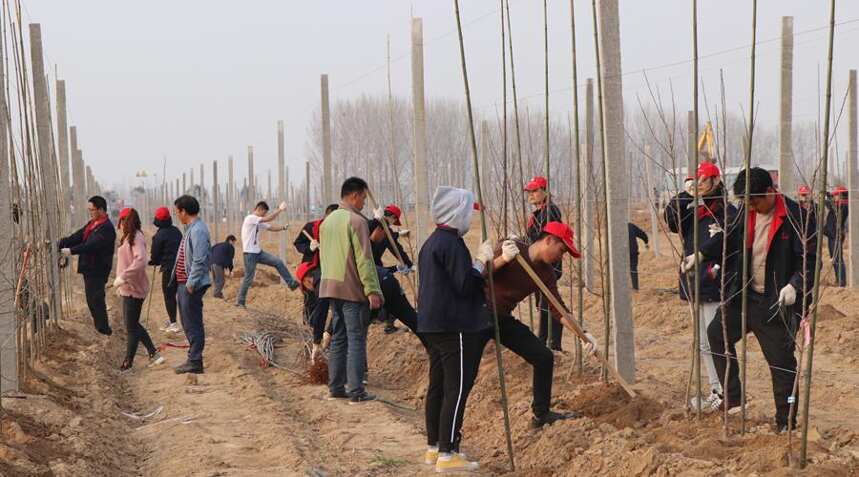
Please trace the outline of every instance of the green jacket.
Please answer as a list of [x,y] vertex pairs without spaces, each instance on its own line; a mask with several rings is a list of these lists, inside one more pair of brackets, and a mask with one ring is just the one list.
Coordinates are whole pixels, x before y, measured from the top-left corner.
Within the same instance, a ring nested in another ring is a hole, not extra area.
[[370,294],[382,295],[371,247],[367,219],[357,211],[342,202],[340,208],[329,215],[320,225],[320,260],[321,276],[319,298],[332,298],[356,302],[365,302]]

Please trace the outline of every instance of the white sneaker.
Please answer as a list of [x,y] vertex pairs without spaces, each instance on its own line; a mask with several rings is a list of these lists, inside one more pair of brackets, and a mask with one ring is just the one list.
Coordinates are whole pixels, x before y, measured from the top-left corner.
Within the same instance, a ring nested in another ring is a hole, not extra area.
[[150,357],[149,361],[150,361],[148,366],[153,367],[151,366],[156,366],[164,363],[165,359],[160,353],[156,352],[155,354]]
[[165,330],[166,332],[173,333],[177,333],[181,331],[181,329],[178,324],[179,323],[170,323]]
[[[723,399],[719,393],[715,391],[711,391],[711,394],[702,400],[700,405],[702,412],[709,414],[718,411],[722,405]],[[690,399],[689,404],[690,409],[697,410],[698,406],[698,400],[701,397],[697,396]]]

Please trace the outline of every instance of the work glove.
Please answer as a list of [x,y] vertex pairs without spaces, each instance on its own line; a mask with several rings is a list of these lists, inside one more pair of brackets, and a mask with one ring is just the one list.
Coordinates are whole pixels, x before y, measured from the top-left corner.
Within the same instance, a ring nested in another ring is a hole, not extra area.
[[403,275],[406,276],[410,274],[412,270],[411,267],[410,267],[403,265],[397,265],[396,270]]
[[314,239],[313,238],[310,242],[310,250],[313,252],[317,251],[320,245],[318,241]]
[[709,225],[708,230],[710,238],[712,238],[720,233],[724,232],[722,228],[718,223],[714,223]]
[[778,301],[779,305],[784,306],[792,306],[796,302],[797,294],[796,290],[790,283],[784,287],[780,290]]
[[408,237],[410,233],[410,231],[406,229],[400,229],[398,233],[399,236],[402,237]]
[[311,354],[311,363],[315,363],[316,360],[319,355],[321,355],[322,350],[320,345],[315,343],[312,345]]
[[327,331],[326,330],[323,334],[322,340],[320,346],[322,350],[324,350],[328,348],[331,340],[331,333]]
[[697,254],[693,254],[688,256],[684,258],[681,264],[681,272],[686,273],[694,269],[695,265],[696,257],[697,256],[699,262],[703,261],[703,256],[699,251]]
[[287,206],[286,202],[284,201],[280,203],[278,207],[279,210],[282,211],[286,210]]
[[61,250],[60,248],[60,253],[64,256],[71,256],[72,254],[70,248],[62,248]]
[[113,283],[113,286],[118,288],[126,283],[121,277],[116,277]]
[[382,220],[384,217],[384,209],[380,207],[373,210],[373,217],[378,220]]
[[514,240],[507,239],[502,244],[502,258],[505,263],[509,263],[515,259],[515,257],[519,255],[520,251]]
[[591,355],[598,349],[598,343],[596,339],[593,335],[588,332],[584,332],[585,338],[586,339],[582,340],[583,346],[583,350],[586,354]]
[[482,274],[486,266],[487,262],[494,258],[494,253],[491,240],[485,240],[479,247],[477,252],[474,257],[473,267],[480,273]]

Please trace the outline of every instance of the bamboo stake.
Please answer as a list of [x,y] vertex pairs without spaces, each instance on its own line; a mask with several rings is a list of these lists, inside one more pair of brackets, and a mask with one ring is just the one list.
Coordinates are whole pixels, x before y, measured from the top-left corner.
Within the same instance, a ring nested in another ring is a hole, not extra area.
[[[550,130],[549,107],[549,67],[548,44],[548,27],[547,0],[543,0],[544,26],[544,86],[545,92],[544,97],[545,101],[544,108],[545,132],[544,134],[545,146],[545,164],[544,164],[547,187],[545,200],[548,214],[549,206],[552,200],[551,188],[550,157]],[[543,300],[540,309],[540,319],[542,324],[544,310],[546,314],[547,340],[546,342],[550,347],[553,340],[553,329],[547,303]],[[542,306],[546,306],[546,311]]]
[[[576,235],[578,239],[578,249],[583,251],[582,216],[582,197],[583,183],[581,175],[582,169],[581,159],[582,161],[580,134],[578,92],[577,68],[576,33],[574,0],[570,0],[571,41],[572,63],[572,83],[573,105],[575,148],[575,163],[571,165],[576,171]],[[577,315],[579,326],[584,327],[583,305],[584,289],[583,264],[581,260],[577,265]],[[576,345],[575,365],[579,374],[583,374],[583,358],[581,342],[577,340]]]
[[501,46],[502,68],[502,128],[502,169],[503,173],[502,200],[502,225],[504,237],[507,237],[509,232],[508,223],[508,189],[509,185],[508,166],[508,135],[507,112],[507,74],[505,44],[505,23],[504,0],[500,0],[501,6]]
[[[386,219],[383,216],[379,221],[385,233],[387,239],[399,263],[402,267],[406,267],[405,262],[394,240]],[[413,296],[417,297],[415,285],[413,281],[413,275],[409,274],[407,277],[407,282],[409,285]],[[367,194],[373,208],[377,209],[378,205],[371,190],[368,187]]]
[[[808,361],[804,385],[802,428],[800,454],[800,467],[804,468],[807,463],[807,448],[812,377],[813,366],[814,348],[818,315],[818,307],[820,299],[820,278],[822,263],[822,239],[823,222],[818,219],[816,238],[816,257],[813,296],[813,307],[810,326],[810,339],[808,345]],[[828,48],[826,93],[823,136],[824,144],[820,166],[821,172],[821,186],[819,191],[817,217],[822,219],[825,209],[824,203],[827,179],[830,133],[830,119],[832,84],[832,74],[835,20],[835,0],[831,0],[830,5],[829,38]]]
[[[459,7],[459,0],[454,0],[455,13],[458,33],[460,54],[465,93],[474,172],[477,192],[477,197],[480,208],[480,215],[482,238],[485,242],[488,238],[485,210],[482,198],[482,194],[476,138],[474,128],[473,116],[467,70]],[[501,394],[501,400],[508,455],[511,471],[515,471],[515,462],[510,424],[508,404],[501,348],[500,329],[495,296],[493,272],[494,273],[493,261],[488,262],[488,270],[489,292],[493,318],[495,338],[495,350]]]
[[[693,197],[694,210],[693,217],[693,251],[695,258],[694,268],[693,299],[693,319],[694,323],[693,330],[694,336],[693,340],[695,351],[693,355],[693,362],[696,387],[696,418],[701,419],[701,353],[700,290],[700,259],[698,253],[700,243],[699,224],[700,219],[697,212],[700,202],[699,194],[696,192]],[[697,0],[692,0],[693,60],[693,108],[694,134],[693,138],[697,141],[699,130],[698,56],[698,37]],[[699,164],[699,149],[696,144],[693,151],[693,171],[687,171],[687,177],[694,173],[696,178]]]

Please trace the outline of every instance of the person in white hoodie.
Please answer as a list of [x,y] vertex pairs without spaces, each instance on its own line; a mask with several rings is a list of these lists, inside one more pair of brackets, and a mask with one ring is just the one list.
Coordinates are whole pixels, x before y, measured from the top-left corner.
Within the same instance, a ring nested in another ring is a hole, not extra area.
[[165,362],[158,352],[145,328],[139,323],[143,304],[148,294],[150,285],[146,272],[148,261],[145,238],[140,229],[141,225],[139,216],[136,210],[132,208],[125,208],[120,213],[118,227],[121,231],[120,243],[117,252],[117,264],[116,277],[113,283],[117,294],[122,300],[122,308],[127,334],[127,343],[126,356],[120,368],[121,372],[131,369],[140,341],[145,346],[148,352],[151,366]]

